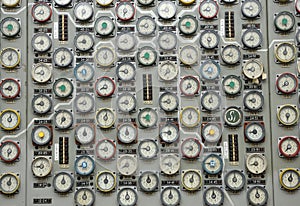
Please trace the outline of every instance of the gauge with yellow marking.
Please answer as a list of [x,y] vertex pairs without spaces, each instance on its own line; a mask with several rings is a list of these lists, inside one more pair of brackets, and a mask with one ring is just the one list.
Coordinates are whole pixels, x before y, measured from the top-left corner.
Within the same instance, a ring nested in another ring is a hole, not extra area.
[[187,171],[182,171],[182,177],[181,181],[184,188],[189,191],[193,191],[197,190],[201,187],[202,183],[202,178],[200,172],[201,171],[195,170],[185,170]]
[[296,57],[296,48],[294,44],[289,42],[285,42],[275,45],[275,55],[277,60],[282,63],[288,63],[293,61]]
[[114,111],[110,108],[102,108],[98,110],[96,114],[96,121],[99,127],[105,129],[112,127],[114,124],[116,119],[116,115]]
[[110,6],[113,2],[113,0],[96,0],[97,4],[98,4],[103,7],[105,7]]
[[7,109],[0,112],[0,126],[3,130],[7,130],[8,131],[17,129],[20,124],[21,120],[21,118],[19,112],[15,110],[11,109]]
[[99,191],[104,192],[109,192],[113,190],[116,186],[116,176],[113,172],[109,171],[101,171],[101,172],[97,174],[96,179],[96,185],[99,190]]
[[300,186],[300,174],[299,169],[291,168],[287,168],[282,170],[281,170],[279,174],[280,183],[283,188],[290,191],[298,189]]
[[299,118],[299,111],[296,105],[286,104],[278,107],[277,113],[277,117],[279,121],[282,125],[289,126],[293,125],[297,123]]
[[20,0],[2,0],[2,4],[7,7],[16,7],[20,2]]
[[0,177],[0,191],[4,194],[8,195],[16,193],[20,186],[20,179],[17,174],[11,173],[5,173],[1,176]]
[[180,113],[180,120],[181,124],[185,126],[186,127],[190,127],[188,128],[194,127],[198,125],[200,121],[200,112],[198,108],[190,106],[186,106],[188,107],[184,107]]
[[44,125],[40,125],[33,128],[31,136],[32,137],[32,141],[35,145],[40,146],[44,146],[49,144],[52,139],[52,132],[50,127]]
[[1,50],[0,55],[0,60],[1,64],[4,68],[11,69],[16,67],[20,62],[21,55],[20,54],[19,50],[15,48],[8,47]]
[[195,0],[179,0],[180,3],[187,6],[192,4],[195,3]]

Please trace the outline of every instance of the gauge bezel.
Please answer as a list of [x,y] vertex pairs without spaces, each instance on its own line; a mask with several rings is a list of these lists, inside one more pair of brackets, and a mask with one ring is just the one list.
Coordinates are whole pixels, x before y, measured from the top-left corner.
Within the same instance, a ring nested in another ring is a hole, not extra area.
[[[104,170],[104,171],[99,172],[97,175],[95,180],[97,189],[102,192],[107,193],[113,191],[115,189],[117,182],[117,181],[115,173],[108,170]],[[98,181],[98,180],[102,175],[106,175],[105,174],[111,175],[113,177],[114,181],[114,183],[112,187],[108,189],[103,189],[99,186]]]
[[[293,158],[299,155],[300,149],[300,141],[297,137],[293,136],[283,136],[285,137],[281,137],[280,136],[278,145],[279,151],[279,155],[284,157],[287,158]],[[283,152],[283,148],[281,147],[284,141],[288,140],[289,139],[290,139],[296,143],[297,145],[297,151],[294,152],[296,153],[291,154],[287,154],[284,150]]]
[[[39,2],[35,3],[32,7],[31,12],[31,14],[34,20],[35,21],[40,23],[44,23],[50,20],[52,16],[53,12],[50,6],[51,4],[50,5],[45,2]],[[48,17],[42,20],[38,20],[35,15],[34,12],[36,8],[37,7],[41,5],[45,6],[49,9],[49,13],[50,12]]]
[[[2,79],[0,82],[0,95],[5,99],[14,99],[20,97],[21,87],[20,81],[18,79],[10,78],[4,78],[6,79]],[[2,85],[6,82],[9,81],[14,82],[17,86],[17,91],[15,95],[9,96],[5,95],[2,91],[3,87],[2,89]]]
[[[15,161],[19,158],[21,151],[21,149],[18,143],[14,141],[10,140],[7,140],[0,143],[0,158],[3,162],[7,163],[11,163]],[[16,149],[17,149],[17,153],[15,157],[9,160],[3,158],[1,154],[2,154],[2,147],[6,145],[7,144],[13,144]]]
[[[102,160],[108,161],[109,160],[113,159],[116,153],[116,145],[114,141],[110,139],[106,138],[99,140],[98,143],[97,142],[95,149],[96,147],[95,151],[96,149],[96,157]],[[113,151],[114,151],[111,155],[111,156],[106,157],[108,158],[102,158],[102,157],[99,153],[98,149],[99,145],[103,142],[110,142],[108,143],[112,145],[114,149]]]

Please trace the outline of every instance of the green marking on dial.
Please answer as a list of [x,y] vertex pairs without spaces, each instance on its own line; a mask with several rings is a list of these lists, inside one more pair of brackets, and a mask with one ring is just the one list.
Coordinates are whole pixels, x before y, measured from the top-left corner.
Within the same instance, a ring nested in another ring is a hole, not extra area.
[[189,28],[191,27],[191,22],[187,21],[185,25],[188,29]]
[[230,89],[231,88],[234,88],[235,86],[235,84],[232,80],[229,84]]
[[102,26],[103,29],[106,29],[107,27],[107,23],[105,22],[103,22],[101,26]]
[[61,85],[59,88],[63,93],[66,89],[66,86],[65,85]]
[[147,121],[150,122],[151,116],[150,114],[146,114],[143,118]]
[[283,18],[282,20],[282,24],[285,25],[287,25],[288,21],[286,18]]
[[146,59],[149,59],[150,57],[150,55],[147,51],[144,55],[145,60]]
[[13,30],[13,25],[12,24],[8,24],[7,27],[8,30],[11,31]]

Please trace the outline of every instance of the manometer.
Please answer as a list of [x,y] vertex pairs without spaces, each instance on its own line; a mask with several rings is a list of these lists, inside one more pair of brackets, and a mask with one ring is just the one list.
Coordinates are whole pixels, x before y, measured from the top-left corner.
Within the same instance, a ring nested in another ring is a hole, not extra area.
[[113,109],[109,108],[101,108],[97,111],[96,116],[96,120],[97,124],[100,128],[105,129],[111,128],[114,124],[116,119],[116,115]]
[[76,4],[74,8],[74,15],[77,20],[82,21],[87,21],[91,19],[93,15],[93,7],[91,3],[85,2],[81,2],[77,4]]
[[34,158],[34,160],[32,162],[31,167],[33,175],[37,177],[44,177],[50,174],[52,169],[52,164],[51,160],[45,157],[42,157],[41,156]]
[[260,186],[255,186],[251,188],[250,188],[247,193],[247,198],[250,205],[261,206],[266,205],[268,200],[268,193],[266,189],[264,187]]
[[179,54],[179,58],[182,64],[187,65],[192,65],[197,63],[199,58],[198,59],[199,55],[197,48],[195,46],[191,45],[187,45],[180,48]]
[[157,40],[159,47],[163,50],[169,51],[175,49],[177,44],[177,37],[175,33],[171,32],[163,32],[161,33],[160,33]]
[[238,126],[242,123],[243,119],[243,113],[239,108],[232,106],[226,109],[223,116],[224,118],[225,123],[227,126],[234,127]]
[[94,171],[95,167],[95,163],[92,157],[91,157],[87,155],[84,155],[77,157],[74,164],[75,168],[77,174],[84,176],[88,176],[89,175]]
[[[0,24],[0,29],[2,33],[4,36],[10,38],[15,37],[20,34],[21,29],[20,20],[12,17],[7,17],[3,18]],[[2,3],[3,5],[3,0]]]
[[104,192],[111,192],[116,186],[116,177],[115,173],[114,173],[110,171],[102,171],[98,173],[96,177],[96,186],[99,191]]
[[183,5],[188,6],[193,4],[197,1],[195,0],[179,0],[179,2]]
[[203,170],[208,174],[211,175],[215,175],[221,172],[223,168],[223,161],[221,157],[219,155],[215,154],[209,154],[209,155],[205,157],[202,163]]
[[71,97],[73,92],[74,88],[73,84],[71,80],[66,78],[59,78],[58,80],[57,78],[53,84],[53,91],[56,96],[56,97],[61,98],[66,98]]
[[145,47],[140,48],[137,54],[137,59],[140,65],[141,64],[143,66],[149,66],[154,65],[157,58],[157,54],[154,48],[153,48],[149,46],[143,46]]
[[73,55],[71,51],[67,48],[63,47],[59,47],[61,48],[56,49],[53,54],[53,59],[55,66],[64,68],[72,65],[73,59]]
[[35,95],[32,100],[32,106],[34,113],[39,114],[45,114],[51,111],[52,105],[52,101],[50,96],[45,94],[37,94],[39,95]]
[[197,138],[190,137],[183,140],[181,144],[181,148],[182,156],[189,159],[194,159],[199,157],[202,147],[201,143],[200,142]]
[[119,20],[120,19],[122,21],[127,21],[133,19],[136,11],[135,12],[135,8],[134,6],[131,2],[123,1],[118,4],[117,3],[116,10],[116,14]]
[[219,77],[220,73],[220,67],[219,63],[213,60],[207,60],[201,64],[200,69],[200,73],[202,78],[206,80],[214,80]]
[[54,1],[57,6],[64,7],[69,6],[72,2],[72,0],[54,0]]
[[95,200],[95,195],[93,191],[89,188],[81,188],[77,190],[74,196],[75,201],[78,206],[92,206],[94,204]]
[[247,124],[244,129],[244,133],[246,138],[249,142],[258,143],[263,141],[265,137],[265,128],[263,124],[259,122],[252,122],[248,124]]
[[67,110],[63,109],[56,111],[56,112],[54,116],[54,123],[56,128],[59,129],[68,129],[72,126],[73,122],[73,116],[71,112]]
[[298,156],[298,155],[300,151],[300,142],[298,138],[293,136],[287,136],[279,138],[279,142],[278,146],[280,155],[281,155],[287,158],[292,158]]
[[227,64],[232,65],[239,63],[241,59],[241,53],[239,47],[235,45],[231,44],[230,45],[226,45],[223,49],[221,53],[222,60]]
[[146,171],[141,174],[138,180],[139,185],[142,191],[145,192],[152,192],[157,190],[158,188],[159,183],[159,179],[158,175],[154,172],[150,171]]
[[220,38],[218,34],[215,30],[205,30],[201,33],[200,38],[200,44],[203,48],[208,49],[213,49],[217,48],[219,44]]
[[214,123],[208,123],[204,125],[201,132],[202,136],[204,139],[206,143],[218,143],[221,138],[222,134],[222,129],[220,124]]
[[86,52],[92,49],[94,45],[94,40],[91,34],[87,32],[79,32],[74,38],[74,44],[77,50],[81,51],[82,52]]
[[258,60],[253,59],[246,62],[243,66],[243,74],[249,79],[253,80],[257,79],[262,76],[263,72],[263,64]]
[[221,104],[221,99],[220,94],[214,91],[208,91],[204,93],[201,98],[201,104],[204,110],[211,111],[209,112],[215,111],[219,109]]
[[164,20],[170,20],[175,17],[176,13],[176,6],[174,2],[170,1],[163,1],[159,3],[157,7],[157,12],[160,18]]
[[235,95],[239,94],[242,88],[242,82],[240,78],[240,77],[233,75],[229,75],[225,77],[224,77],[222,82],[222,86],[224,91],[227,95]]
[[119,206],[135,206],[137,202],[138,198],[138,196],[137,192],[133,189],[129,187],[121,188],[117,195],[117,198]]
[[161,193],[161,201],[162,205],[167,206],[176,206],[180,204],[181,200],[181,196],[180,192],[177,188],[169,186],[164,188]]
[[95,147],[97,157],[103,160],[109,160],[113,158],[116,152],[116,147],[115,142],[109,139],[102,139],[97,143],[96,148]]
[[112,18],[111,18],[107,16],[100,16],[100,17],[96,19],[94,26],[95,32],[99,35],[105,37],[112,35],[115,29],[115,24]]
[[205,0],[200,3],[199,10],[200,16],[205,19],[212,19],[216,17],[218,13],[219,9],[218,3],[216,1],[212,0]]
[[262,154],[258,153],[254,153],[249,155],[248,156],[246,160],[246,166],[249,172],[251,172],[253,174],[259,174],[263,173],[266,170],[267,166],[267,162],[266,157]]
[[254,91],[247,92],[244,97],[244,103],[245,109],[249,110],[250,111],[256,111],[261,110],[264,104],[264,98],[262,92],[257,91],[253,90]]
[[256,49],[261,46],[263,39],[262,33],[257,29],[248,29],[243,33],[242,37],[242,41],[245,47],[251,49]]
[[135,111],[137,103],[137,101],[134,95],[128,92],[124,92],[126,93],[122,93],[118,96],[117,103],[118,109],[120,112],[129,113]]
[[21,122],[20,112],[12,109],[6,109],[0,112],[0,127],[4,130],[8,131],[17,129],[19,126]]
[[0,60],[1,64],[4,68],[11,69],[17,67],[20,62],[21,57],[20,52],[19,50],[14,48],[8,47],[7,48],[3,48],[0,52]]
[[16,79],[11,78],[7,78],[0,81],[0,92],[1,96],[5,99],[13,99],[19,97],[20,95],[21,88],[20,81]]
[[186,96],[193,96],[198,94],[200,87],[200,82],[197,77],[188,75],[189,76],[186,76],[182,77],[179,85],[181,93]]
[[222,189],[218,187],[209,187],[209,188],[205,190],[203,196],[204,202],[206,206],[218,206],[223,205],[224,201],[224,193]]
[[237,0],[222,0],[223,3],[226,3],[231,4],[237,2]]
[[285,126],[291,126],[297,123],[299,118],[299,110],[298,110],[296,105],[285,104],[278,107],[277,113],[277,117],[280,123]]
[[166,92],[162,94],[161,94],[159,98],[159,105],[162,110],[166,112],[171,112],[175,111],[178,107],[179,103],[179,100],[176,94],[171,92]]
[[151,16],[146,16],[146,15],[139,18],[136,24],[137,31],[139,35],[148,36],[154,34],[156,29],[156,24],[155,19]]
[[138,165],[137,159],[135,155],[129,155],[125,154],[127,155],[122,155],[118,158],[117,163],[117,168],[121,175],[129,176],[134,174],[136,172]]
[[92,125],[88,124],[81,124],[77,126],[76,125],[75,134],[75,138],[77,142],[83,145],[89,144],[92,143],[95,137],[95,129]]
[[242,4],[241,10],[244,17],[249,18],[255,18],[259,17],[260,14],[262,10],[262,6],[260,2],[261,1],[255,0],[245,0]]
[[146,140],[141,140],[139,144],[138,149],[139,154],[142,159],[152,159],[156,157],[158,152],[158,148],[157,144],[154,140],[150,139],[144,139]]
[[189,15],[185,15],[181,17],[180,18],[178,25],[179,31],[184,35],[191,35],[195,34],[198,28],[198,21],[195,16]]
[[92,65],[90,63],[86,62],[82,62],[82,63],[76,65],[76,67],[74,69],[74,75],[77,81],[84,82],[82,83],[88,82],[92,80],[94,76],[94,69]]
[[20,180],[19,175],[18,175],[14,173],[5,173],[0,176],[0,191],[4,194],[6,195],[10,195],[16,193],[20,186]]
[[276,82],[276,86],[279,92],[280,92],[284,94],[290,94],[294,92],[295,92],[298,87],[298,80],[296,76],[292,73],[287,72],[280,74],[277,78]]
[[149,6],[154,3],[155,0],[137,0],[137,2],[142,6],[146,6],[144,7]]
[[182,171],[181,183],[182,183],[184,189],[186,189],[188,191],[195,191],[199,189],[201,187],[202,183],[202,177],[200,171],[191,169],[192,170],[186,170]]
[[96,0],[96,3],[100,5],[101,6],[106,7],[110,6],[113,2],[113,0]]
[[116,69],[116,73],[118,77],[119,80],[124,81],[129,81],[134,80],[136,73],[136,69],[133,63],[129,62],[122,62],[120,65],[119,63]]
[[172,143],[176,141],[179,137],[179,129],[177,124],[170,122],[169,122],[160,126],[159,137],[160,135],[161,140],[167,143]]
[[115,52],[112,47],[103,46],[98,48],[95,54],[95,60],[99,66],[104,67],[108,67],[112,65],[114,63],[115,59]]
[[51,66],[48,65],[44,63],[38,63],[33,67],[31,72],[32,78],[35,82],[40,83],[47,83],[51,79],[53,71],[51,67]]
[[173,175],[177,173],[179,171],[180,167],[180,158],[175,154],[164,154],[166,155],[161,155],[160,166],[160,168],[163,173],[167,175]]
[[40,33],[36,33],[32,38],[32,42],[31,42],[33,50],[36,52],[40,52],[41,53],[49,51],[52,45],[52,43],[51,39],[47,33],[41,32]]
[[275,45],[275,55],[277,60],[282,63],[288,63],[294,61],[294,60],[296,57],[296,48],[294,44],[293,43],[285,42],[284,42],[277,45]]
[[120,142],[125,144],[129,144],[135,142],[137,138],[137,127],[132,123],[124,123],[119,126],[118,127],[117,137]]
[[136,39],[133,34],[133,33],[128,32],[124,32],[126,33],[118,34],[116,41],[116,46],[117,46],[119,50],[126,52],[131,50],[135,47],[136,43]]
[[74,183],[74,179],[71,174],[70,174],[66,172],[60,172],[56,174],[53,179],[53,186],[56,192],[61,193],[66,193],[72,190]]
[[161,80],[166,81],[170,81],[175,80],[179,72],[179,70],[178,65],[171,61],[163,61],[159,63],[158,72],[158,74]]
[[95,89],[98,96],[103,97],[107,97],[111,96],[114,92],[116,87],[114,80],[112,78],[105,76],[98,78],[95,83]]
[[21,0],[2,0],[2,4],[7,7],[15,7],[19,4]]
[[281,32],[287,32],[293,29],[293,28],[295,24],[295,19],[293,14],[287,11],[283,11],[275,15],[274,21],[275,29]]
[[74,101],[74,105],[76,109],[76,111],[82,113],[86,113],[91,112],[94,108],[94,99],[93,94],[85,93],[78,93]]
[[235,192],[240,191],[243,189],[246,183],[246,179],[244,174],[241,171],[237,170],[231,170],[226,174],[224,178],[226,187],[227,188],[230,190]]
[[50,145],[48,144],[52,141],[53,135],[52,129],[48,126],[42,125],[38,125],[40,126],[35,126],[32,130],[31,136],[33,144],[37,146],[43,146]]
[[20,147],[16,142],[9,140],[5,140],[7,141],[2,142],[0,146],[0,159],[6,163],[10,163],[13,162],[18,159],[21,152]]
[[200,120],[200,112],[198,108],[190,106],[186,106],[188,107],[184,107],[180,113],[180,121],[183,126],[190,128],[195,127],[199,124]]
[[138,120],[141,127],[146,128],[150,128],[155,126],[158,120],[158,116],[156,110],[152,108],[144,108],[140,110],[138,114]]
[[32,16],[34,20],[40,23],[43,23],[51,19],[52,13],[52,11],[51,6],[44,2],[38,2],[34,4],[31,11]]
[[283,188],[290,191],[298,189],[300,186],[300,174],[299,169],[289,168],[281,170],[280,169],[279,177],[280,183]]

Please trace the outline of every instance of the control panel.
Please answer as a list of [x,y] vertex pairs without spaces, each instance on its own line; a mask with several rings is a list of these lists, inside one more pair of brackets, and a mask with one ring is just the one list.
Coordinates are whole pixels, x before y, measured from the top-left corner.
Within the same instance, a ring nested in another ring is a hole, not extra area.
[[300,67],[299,49],[300,45],[300,0],[81,0],[1,0],[0,19],[0,205],[18,206],[80,206],[105,205],[128,206],[143,205],[184,206],[197,204],[208,206],[265,206],[299,205],[300,184],[300,133],[299,118],[300,100],[299,89]]

